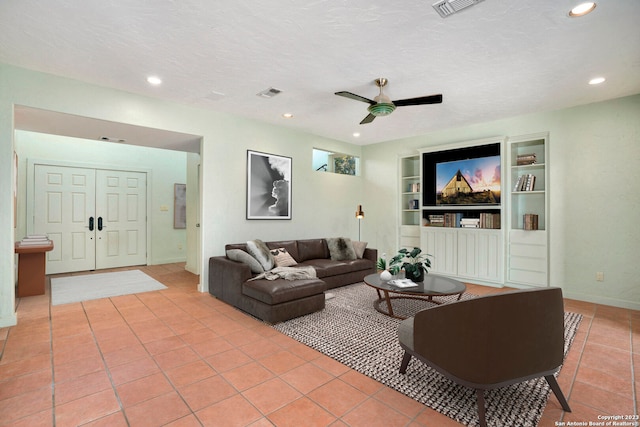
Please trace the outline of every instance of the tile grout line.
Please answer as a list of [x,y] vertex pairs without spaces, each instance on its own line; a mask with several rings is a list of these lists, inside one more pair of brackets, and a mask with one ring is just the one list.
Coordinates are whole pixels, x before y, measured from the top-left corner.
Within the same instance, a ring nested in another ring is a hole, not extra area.
[[[178,388],[169,377],[165,369],[160,366],[157,361],[137,335],[127,320],[120,314],[125,322],[131,330],[138,340],[149,356],[160,370],[163,376],[171,386],[180,399],[188,409],[190,414],[202,425],[202,423],[194,411],[185,399],[178,389]],[[165,326],[170,329],[175,336],[179,338],[187,346],[191,349],[191,345],[183,340],[162,318],[158,317],[154,310],[135,294],[136,297],[142,305],[151,311],[156,319],[160,321]],[[184,310],[163,294],[159,292],[160,295],[179,309],[187,314]],[[199,359],[206,363],[206,361],[196,352],[192,349],[193,352],[198,355]],[[171,421],[171,423],[190,415],[188,414]],[[120,313],[120,312],[116,306],[116,310]]]
[[50,388],[51,386],[52,409],[51,415],[52,417],[52,426],[55,427],[56,425],[56,418],[55,389],[55,374],[54,355],[53,342],[54,344],[53,331],[53,314],[51,302],[52,295],[50,288],[50,279],[47,275],[47,283],[49,290],[48,300],[48,304],[47,311],[48,309],[49,331],[50,361],[51,377],[51,381]]
[[[584,341],[580,349],[580,354],[577,360],[575,371],[574,371],[568,393],[566,395],[566,400],[569,401],[571,397],[577,377],[580,366],[584,353],[593,322],[595,318],[597,307],[594,307],[594,311],[586,329]],[[566,414],[566,410],[562,410],[561,416],[559,421],[563,421]],[[583,321],[585,317],[583,314]]]
[[[130,424],[127,416],[122,402],[118,393],[112,377],[111,372],[105,359],[104,354],[96,337],[95,332],[88,314],[85,306],[85,302],[81,302],[82,309],[90,329],[93,340],[96,346],[103,364],[105,373],[107,375],[119,407],[122,414],[127,425],[130,426]],[[110,297],[108,299],[113,306],[113,304]],[[108,414],[100,418],[108,416]],[[114,304],[114,308],[118,309],[117,308]]]

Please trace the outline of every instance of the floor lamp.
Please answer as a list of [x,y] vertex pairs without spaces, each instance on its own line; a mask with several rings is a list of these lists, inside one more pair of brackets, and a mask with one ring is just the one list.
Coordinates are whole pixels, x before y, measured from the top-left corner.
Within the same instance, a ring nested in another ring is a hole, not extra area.
[[355,216],[358,220],[358,241],[362,240],[361,239],[361,233],[360,235],[361,228],[360,230],[361,221],[364,217],[364,213],[361,205],[358,205],[355,215]]

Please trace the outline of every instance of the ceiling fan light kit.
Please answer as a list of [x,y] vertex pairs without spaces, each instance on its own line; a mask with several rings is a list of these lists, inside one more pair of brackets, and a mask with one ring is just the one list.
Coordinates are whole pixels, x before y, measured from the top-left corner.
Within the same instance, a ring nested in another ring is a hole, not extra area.
[[378,103],[368,107],[368,111],[375,116],[385,116],[391,114],[396,108],[395,104],[389,103]]
[[334,94],[370,104],[367,109],[369,113],[359,124],[366,124],[372,122],[377,116],[385,116],[391,114],[397,107],[402,106],[432,104],[441,103],[443,98],[441,94],[412,98],[401,100],[391,101],[383,92],[383,87],[387,85],[388,81],[386,78],[379,78],[374,81],[380,90],[379,95],[372,100],[347,91],[339,91]]

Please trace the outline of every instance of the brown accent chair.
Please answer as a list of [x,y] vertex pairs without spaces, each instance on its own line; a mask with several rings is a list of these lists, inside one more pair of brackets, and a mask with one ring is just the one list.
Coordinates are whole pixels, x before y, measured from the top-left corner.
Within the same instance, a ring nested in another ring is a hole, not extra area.
[[453,381],[476,390],[480,426],[486,427],[484,391],[544,376],[564,410],[572,412],[554,376],[562,364],[564,356],[564,313],[562,292],[560,288],[539,289],[508,292],[459,301],[423,310],[400,324],[398,331],[400,345],[405,351],[399,372],[405,374],[411,357],[415,357]]

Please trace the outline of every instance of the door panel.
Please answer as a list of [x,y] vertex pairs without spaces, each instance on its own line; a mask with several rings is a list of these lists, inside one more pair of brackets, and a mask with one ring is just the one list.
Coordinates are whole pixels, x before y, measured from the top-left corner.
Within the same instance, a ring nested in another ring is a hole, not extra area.
[[95,199],[95,171],[91,169],[74,168],[44,165],[36,165],[34,169],[35,176],[34,207],[34,234],[47,234],[54,244],[54,249],[47,253],[46,274],[53,274],[94,269],[95,263],[95,253],[94,232],[89,230],[89,218],[94,217]]
[[102,219],[102,230],[97,229],[96,250],[96,269],[146,264],[146,173],[124,171],[98,170],[96,177],[96,211]]

